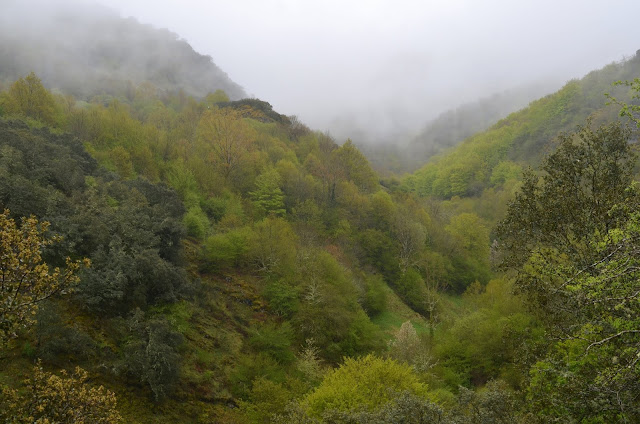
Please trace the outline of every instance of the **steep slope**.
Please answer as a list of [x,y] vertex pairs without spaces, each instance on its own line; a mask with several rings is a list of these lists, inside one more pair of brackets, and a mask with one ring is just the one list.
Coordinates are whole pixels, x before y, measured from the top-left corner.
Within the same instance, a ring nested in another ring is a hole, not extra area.
[[554,137],[562,132],[570,131],[590,117],[597,124],[615,119],[619,108],[607,106],[605,94],[609,92],[626,99],[626,89],[611,87],[615,81],[633,79],[640,71],[640,54],[626,61],[611,64],[580,79],[570,81],[558,92],[533,102],[526,108],[510,115],[487,130],[467,138],[464,142],[434,158],[404,181],[405,188],[424,196],[430,195],[445,198],[480,194],[484,188],[502,185],[505,181],[519,178],[522,166],[535,165],[552,147]]
[[200,97],[221,88],[233,100],[245,97],[245,91],[230,79],[209,57],[195,52],[188,43],[169,31],[141,24],[132,18],[124,19],[111,10],[96,5],[73,3],[67,4],[10,0],[3,3],[0,18],[0,82],[9,82],[32,71],[38,74],[49,88],[57,88],[65,93],[85,99],[97,94],[125,95],[132,92],[135,86],[143,82],[149,82],[162,90],[172,92],[182,90],[187,94]]
[[[51,222],[51,229],[65,240],[46,252],[49,264],[61,264],[65,256],[91,258],[92,268],[83,272],[75,294],[42,306],[34,329],[13,340],[0,362],[0,381],[18,385],[32,358],[42,358],[49,370],[77,364],[94,373],[122,398],[119,409],[128,422],[224,421],[224,414],[239,416],[234,422],[247,422],[242,415],[256,409],[260,384],[270,384],[291,399],[310,389],[321,376],[321,371],[342,361],[343,357],[383,352],[398,326],[409,319],[422,329],[435,306],[436,288],[445,286],[447,268],[424,275],[427,260],[445,261],[439,253],[453,247],[424,244],[432,225],[426,212],[402,193],[395,199],[382,188],[365,158],[350,142],[338,147],[335,141],[273,111],[268,103],[256,100],[215,103],[212,95],[199,102],[186,96],[136,96],[136,101],[110,99],[68,103],[63,95],[49,93],[33,73],[10,85],[0,96],[0,207],[9,208],[14,219],[30,215]],[[263,415],[274,411],[270,407],[260,406]]]

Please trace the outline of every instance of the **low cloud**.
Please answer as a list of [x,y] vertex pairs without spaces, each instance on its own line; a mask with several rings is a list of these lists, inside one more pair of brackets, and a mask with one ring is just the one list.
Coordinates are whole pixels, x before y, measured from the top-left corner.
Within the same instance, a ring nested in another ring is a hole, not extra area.
[[639,3],[629,0],[606,2],[595,0],[575,1],[526,0],[522,1],[492,0],[481,2],[470,0],[415,1],[411,0],[313,0],[305,1],[283,0],[169,0],[161,2],[144,0],[102,0],[103,4],[126,16],[133,16],[140,21],[171,30],[188,41],[200,53],[212,56],[215,63],[250,94],[270,102],[281,113],[298,116],[313,128],[330,132],[340,139],[356,135],[364,139],[400,139],[399,134],[413,133],[443,110],[514,87],[541,81],[556,89],[571,78],[579,78],[589,71],[634,54],[640,46]]

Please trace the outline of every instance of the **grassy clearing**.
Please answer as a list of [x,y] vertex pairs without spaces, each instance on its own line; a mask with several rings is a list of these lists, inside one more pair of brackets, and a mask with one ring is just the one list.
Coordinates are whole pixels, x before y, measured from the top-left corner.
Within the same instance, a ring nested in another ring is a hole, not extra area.
[[387,302],[385,311],[372,318],[372,322],[377,325],[391,338],[396,330],[405,322],[410,320],[418,332],[424,332],[428,330],[428,322],[426,318],[409,308],[395,293],[391,288],[385,285],[385,289]]

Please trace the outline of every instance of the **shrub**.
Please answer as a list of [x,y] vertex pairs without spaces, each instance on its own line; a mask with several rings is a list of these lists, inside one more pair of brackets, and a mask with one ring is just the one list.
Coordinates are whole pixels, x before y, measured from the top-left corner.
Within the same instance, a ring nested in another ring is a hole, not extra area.
[[328,373],[318,387],[304,398],[304,402],[310,415],[320,417],[324,412],[332,410],[349,412],[361,410],[372,411],[378,410],[386,405],[401,392],[407,392],[426,399],[427,393],[427,386],[419,381],[417,376],[409,365],[401,364],[391,359],[383,359],[370,355],[358,359],[347,358],[339,368]]
[[208,231],[209,225],[209,221],[206,214],[202,210],[199,206],[195,206],[190,208],[183,218],[183,222],[187,230],[187,234],[198,239],[202,240],[206,235]]
[[215,269],[224,269],[239,266],[245,262],[249,248],[249,243],[252,233],[249,228],[244,227],[236,229],[232,229],[224,233],[211,235],[205,241],[204,251],[205,259],[209,267]]
[[370,317],[376,316],[385,310],[387,301],[386,297],[385,284],[381,276],[377,275],[372,275],[365,279],[365,291],[363,303],[363,307],[364,309]]

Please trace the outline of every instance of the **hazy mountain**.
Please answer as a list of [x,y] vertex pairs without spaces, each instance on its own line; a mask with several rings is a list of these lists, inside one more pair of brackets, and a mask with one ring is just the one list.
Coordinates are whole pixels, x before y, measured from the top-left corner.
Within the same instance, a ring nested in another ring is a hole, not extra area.
[[455,109],[449,110],[441,114],[435,119],[429,122],[424,128],[411,142],[409,148],[413,152],[412,157],[423,161],[437,153],[462,141],[473,134],[485,130],[506,116],[526,106],[532,101],[556,90],[558,85],[551,89],[551,84],[538,83],[514,88],[483,98],[471,103],[464,104]]
[[373,143],[363,134],[354,134],[353,137],[376,169],[383,174],[390,172],[398,174],[415,171],[433,156],[459,143],[478,132],[484,131],[508,115],[526,106],[532,101],[552,92],[560,87],[560,83],[549,80],[516,87],[477,100],[473,102],[463,104],[454,109],[447,110],[428,122],[417,134],[398,134]]
[[50,5],[43,2],[23,2],[11,1],[3,5],[0,17],[0,81],[7,83],[33,71],[49,86],[82,98],[97,94],[123,94],[132,86],[144,82],[150,82],[161,90],[172,91],[182,90],[190,95],[199,96],[221,89],[233,100],[247,96],[242,88],[234,82],[213,62],[211,57],[199,54],[186,42],[170,31],[141,24],[132,18],[124,19],[111,10],[100,6],[74,3]]

